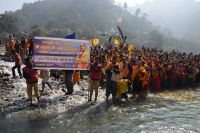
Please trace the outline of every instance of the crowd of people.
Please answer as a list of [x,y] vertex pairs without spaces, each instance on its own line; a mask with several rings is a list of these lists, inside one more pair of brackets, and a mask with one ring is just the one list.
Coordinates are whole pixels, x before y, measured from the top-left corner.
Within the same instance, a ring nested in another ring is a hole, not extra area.
[[110,46],[110,48],[105,49],[100,47],[96,47],[91,51],[91,55],[95,55],[96,61],[102,65],[102,68],[105,76],[106,82],[106,87],[107,89],[106,94],[107,100],[111,91],[114,100],[116,99],[117,93],[124,86],[119,87],[121,83],[127,81],[128,89],[124,92],[132,91],[132,94],[137,95],[137,97],[142,97],[146,95],[147,90],[156,91],[167,90],[165,89],[171,90],[179,88],[185,88],[192,87],[198,83],[200,83],[200,55],[194,55],[191,53],[188,54],[174,51],[169,52],[161,50],[157,50],[156,48],[152,49],[146,48],[144,47],[140,50],[135,49],[129,50],[128,45],[122,45],[119,47],[114,47]]
[[[129,49],[129,45],[125,44],[118,45],[120,46],[106,45],[92,46],[90,52],[90,68],[87,73],[82,71],[76,70],[64,70],[61,72],[51,73],[53,75],[57,78],[63,73],[65,76],[64,80],[66,85],[67,92],[64,90],[68,96],[73,94],[73,87],[76,82],[80,86],[80,81],[84,74],[88,74],[89,78],[89,90],[88,101],[92,101],[93,91],[95,92],[95,101],[97,101],[98,95],[98,89],[101,87],[106,89],[105,95],[108,102],[110,94],[112,95],[112,102],[123,99],[128,100],[128,93],[132,94],[133,97],[141,98],[146,97],[148,90],[153,91],[171,90],[176,89],[187,88],[192,87],[200,82],[200,55],[197,55],[178,52],[174,50],[170,52],[165,51],[154,48],[150,49],[144,47],[140,50],[133,48]],[[13,78],[16,78],[15,69],[17,68],[20,78],[26,78],[28,97],[32,105],[32,88],[35,92],[35,95],[39,101],[40,97],[38,85],[38,78],[39,76],[43,79],[42,84],[42,92],[44,90],[46,83],[50,89],[53,90],[50,81],[49,83],[50,75],[50,70],[40,70],[40,75],[38,74],[38,70],[34,70],[32,67],[32,52],[34,43],[32,35],[28,40],[24,37],[21,38],[21,41],[16,41],[14,37],[10,36],[7,48],[8,52],[12,53],[13,60],[15,61],[15,65],[12,69],[13,74]],[[21,70],[21,65],[25,63],[25,67]]]

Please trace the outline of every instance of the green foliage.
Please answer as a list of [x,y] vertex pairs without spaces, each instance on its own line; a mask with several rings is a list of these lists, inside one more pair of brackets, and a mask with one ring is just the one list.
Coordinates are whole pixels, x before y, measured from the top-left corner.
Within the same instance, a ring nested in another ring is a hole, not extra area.
[[[148,14],[143,13],[141,9],[137,9],[134,14],[132,14],[126,10],[128,4],[124,3],[124,8],[118,6],[114,4],[113,0],[44,0],[33,3],[24,4],[22,9],[12,13],[6,14],[2,14],[0,20],[0,37],[5,36],[9,33],[22,32],[31,33],[29,32],[34,32],[36,36],[63,37],[71,31],[76,32],[77,37],[80,38],[84,36],[90,38],[98,36],[100,37],[101,34],[108,34],[118,36],[117,26],[120,26],[122,28],[124,35],[128,37],[127,40],[128,43],[133,43],[137,46],[141,47],[144,45],[148,47],[155,47],[168,49],[180,46],[182,42],[173,38],[173,36],[169,36],[165,34],[160,33],[157,27],[153,26],[151,22],[147,21]],[[106,41],[110,39],[108,35],[107,37]]]
[[17,32],[17,27],[15,21],[16,23],[16,19],[9,14],[10,13],[4,13],[6,14],[1,14],[0,17],[0,38],[4,38],[8,37],[9,32],[10,33],[14,33]]
[[149,39],[148,39],[150,43],[151,47],[156,47],[160,49],[164,48],[163,47],[162,44],[163,46],[163,35],[157,31],[152,31],[149,35]]
[[31,27],[32,31],[32,34],[33,32],[35,36],[46,36],[47,34],[47,32],[45,28],[41,26],[35,25]]
[[36,25],[40,26],[40,29],[37,29],[38,34],[50,36],[62,37],[66,34],[68,34],[69,29],[77,33],[78,33],[78,37],[84,36],[91,37],[96,36],[100,33],[110,33],[114,28],[114,32],[117,32],[116,26],[119,25],[127,35],[130,35],[129,41],[132,41],[132,37],[136,31],[144,32],[144,29],[150,32],[152,28],[151,24],[145,20],[135,16],[120,7],[116,6],[112,0],[70,0],[47,0],[43,1],[39,1],[34,3],[24,4],[22,10],[13,13],[12,15],[18,19],[17,24],[20,30],[21,31],[32,32],[32,27]]

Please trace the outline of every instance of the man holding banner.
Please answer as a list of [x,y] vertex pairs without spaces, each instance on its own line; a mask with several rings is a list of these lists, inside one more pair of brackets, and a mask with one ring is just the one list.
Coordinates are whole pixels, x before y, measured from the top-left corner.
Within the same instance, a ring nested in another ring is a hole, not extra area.
[[70,96],[73,92],[73,88],[72,75],[75,70],[87,70],[89,69],[90,51],[89,53],[90,47],[90,41],[84,40],[67,39],[57,38],[39,37],[35,37],[34,40],[34,46],[33,55],[34,63],[33,65],[34,69],[39,69],[60,70],[64,70],[65,72],[65,82],[67,90],[66,94]]

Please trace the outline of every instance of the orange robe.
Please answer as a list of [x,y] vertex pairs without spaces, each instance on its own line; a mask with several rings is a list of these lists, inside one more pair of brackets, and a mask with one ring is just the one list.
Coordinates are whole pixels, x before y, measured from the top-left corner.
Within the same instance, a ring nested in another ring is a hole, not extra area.
[[79,85],[80,81],[80,71],[74,71],[73,75],[72,79],[73,77],[73,82],[76,83],[78,83]]
[[131,81],[135,81],[134,80],[136,76],[140,70],[140,67],[136,65],[136,66],[133,67],[133,70],[131,76]]
[[8,44],[8,51],[15,49],[15,41],[14,40],[10,40]]
[[26,38],[24,50],[24,52],[28,52],[29,50],[30,44]]

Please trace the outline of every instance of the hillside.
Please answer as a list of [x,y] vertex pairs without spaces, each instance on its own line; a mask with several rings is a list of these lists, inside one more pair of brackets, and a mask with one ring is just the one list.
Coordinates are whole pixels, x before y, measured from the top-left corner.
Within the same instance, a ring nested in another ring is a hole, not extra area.
[[[148,47],[156,47],[159,49],[164,48],[162,49],[170,50],[175,49],[183,51],[192,52],[199,52],[196,50],[198,46],[197,43],[180,39],[178,40],[171,35],[172,34],[161,33],[158,28],[149,21],[147,15],[140,15],[140,12],[132,14],[125,8],[115,5],[113,0],[44,0],[33,3],[28,3],[23,5],[22,9],[15,12],[6,12],[5,14],[1,14],[0,21],[0,39],[4,39],[7,38],[9,33],[19,33],[23,32],[27,33],[34,32],[36,36],[63,37],[71,31],[76,32],[77,38],[86,37],[91,38],[95,36],[98,36],[102,33],[109,33],[111,34],[118,33],[116,26],[120,26],[123,30],[124,34],[128,36],[127,41],[134,44],[139,47],[145,46]],[[108,40],[108,38],[104,38],[104,40]]]
[[[68,33],[69,29],[76,32],[81,36],[84,35],[89,36],[93,36],[99,33],[103,33],[107,32],[108,33],[116,31],[116,26],[119,25],[123,27],[128,27],[124,30],[129,33],[133,33],[136,29],[137,26],[135,22],[136,18],[128,12],[119,7],[114,4],[112,0],[72,0],[44,0],[46,1],[41,1],[30,4],[25,4],[22,9],[12,14],[18,20],[17,24],[20,31],[26,30],[30,31],[35,25],[39,26],[44,32],[43,34],[48,31],[49,36],[62,36],[67,33]],[[152,29],[148,22],[145,21],[143,22],[148,24],[139,26],[144,28],[142,29],[150,30]],[[122,18],[123,22],[117,22],[120,17]]]
[[160,26],[163,30],[169,29],[176,37],[190,39],[195,40],[199,38],[200,36],[200,30],[199,26],[200,14],[199,15],[200,9],[200,3],[195,0],[174,0],[169,2],[169,0],[157,0],[153,1],[150,1],[142,5],[135,7],[130,7],[129,9],[133,14],[137,8],[139,8],[144,12],[148,14],[148,20],[149,20],[156,25]]

